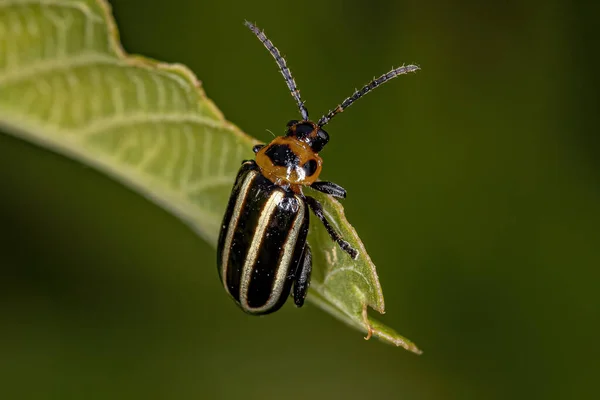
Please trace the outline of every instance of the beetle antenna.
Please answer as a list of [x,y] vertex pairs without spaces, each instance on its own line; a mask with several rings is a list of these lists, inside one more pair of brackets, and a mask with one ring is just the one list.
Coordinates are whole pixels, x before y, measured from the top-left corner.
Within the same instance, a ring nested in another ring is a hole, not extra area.
[[309,119],[308,112],[300,96],[300,93],[292,76],[291,72],[287,66],[285,60],[279,51],[260,29],[248,21],[245,21],[245,25],[254,33],[272,55],[279,67],[280,71],[283,76],[292,96],[296,101],[302,117],[305,121]]
[[321,127],[327,124],[334,116],[343,111],[351,105],[357,100],[382,84],[398,76],[419,70],[420,68],[415,65],[410,65],[404,66],[392,70],[376,79],[374,79],[360,90],[355,90],[352,96],[347,98],[333,110],[331,110],[318,121],[317,125]]

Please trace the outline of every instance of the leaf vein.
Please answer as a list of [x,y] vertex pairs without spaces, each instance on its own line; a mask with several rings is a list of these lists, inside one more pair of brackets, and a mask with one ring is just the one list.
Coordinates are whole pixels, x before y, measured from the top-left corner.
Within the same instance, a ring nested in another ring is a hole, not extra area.
[[204,130],[203,151],[203,158],[202,163],[203,161],[202,175],[207,177],[210,173],[210,167],[209,169],[211,159],[212,149],[212,143],[213,135],[209,130],[205,128]]
[[14,67],[6,70],[0,77],[0,86],[12,83],[16,83],[30,78],[34,76],[55,72],[59,70],[66,70],[84,66],[104,64],[116,65],[121,66],[125,65],[122,61],[104,54],[95,52],[86,52],[76,55],[76,56],[46,59],[32,64],[26,67],[20,68]]
[[188,185],[192,178],[193,173],[193,169],[195,154],[195,148],[194,144],[195,142],[193,132],[190,131],[190,127],[187,123],[183,128],[183,132],[187,146],[186,148],[187,152],[187,157],[185,157],[184,164],[181,175],[180,182],[180,186],[183,191],[188,192]]
[[217,121],[200,116],[196,114],[186,113],[154,113],[138,112],[108,117],[96,121],[77,131],[77,133],[83,137],[93,136],[108,130],[113,130],[119,128],[143,124],[172,123],[187,123],[221,129],[231,129]]
[[164,175],[167,181],[174,182],[175,169],[181,153],[181,142],[180,135],[171,135],[171,139],[173,142],[172,146],[173,150],[172,156],[167,159],[166,164],[164,171]]
[[0,0],[0,8],[6,8],[18,6],[27,6],[38,5],[48,7],[66,8],[75,9],[83,13],[85,17],[96,22],[102,22],[103,18],[92,11],[90,7],[79,2],[72,2],[61,0]]
[[64,59],[67,54],[68,45],[67,44],[67,32],[72,24],[73,22],[73,16],[70,14],[66,14],[66,16],[62,16],[56,12],[48,8],[44,8],[42,13],[45,13],[47,17],[56,28],[57,40],[58,42],[56,50],[59,59]]
[[358,270],[351,266],[347,266],[345,267],[337,268],[333,269],[324,277],[323,284],[326,285],[327,283],[333,276],[339,274],[337,273],[348,271],[353,272],[360,276],[366,283],[367,287],[370,287],[370,282],[364,274],[363,274]]
[[[151,136],[155,136],[154,141],[150,147],[144,149],[144,154],[138,166],[143,172],[149,164],[154,161],[159,154],[161,149],[163,148],[166,140],[166,134],[162,129]],[[145,135],[147,139],[150,139],[149,135],[147,132]]]

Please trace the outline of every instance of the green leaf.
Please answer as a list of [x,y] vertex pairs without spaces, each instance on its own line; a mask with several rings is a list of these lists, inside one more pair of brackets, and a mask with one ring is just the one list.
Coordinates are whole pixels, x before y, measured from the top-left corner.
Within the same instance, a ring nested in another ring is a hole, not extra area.
[[338,245],[331,240],[323,225],[319,223],[311,224],[309,234],[309,242],[311,246],[314,264],[310,291],[308,299],[333,315],[350,325],[366,333],[368,339],[372,335],[377,337],[386,342],[402,347],[418,354],[422,354],[416,345],[393,330],[367,315],[367,305],[381,313],[385,312],[383,293],[380,285],[375,266],[371,260],[355,230],[345,218],[342,205],[330,196],[311,190],[311,195],[319,200],[323,204],[326,216],[336,229],[354,248],[359,250],[359,255],[356,260],[352,260]]
[[[94,167],[126,185],[177,216],[212,245],[216,245],[221,220],[233,181],[242,160],[253,158],[252,146],[258,142],[227,121],[203,92],[197,79],[185,66],[161,63],[137,56],[126,55],[120,46],[116,27],[107,2],[98,0],[0,0],[0,127],[3,131]],[[384,313],[384,301],[375,268],[356,233],[344,217],[341,205],[329,197],[316,193],[332,222],[352,245],[361,251],[358,260],[352,260],[331,241],[320,224],[312,224],[310,238],[314,260],[312,284],[308,300],[350,325],[385,341],[419,353],[414,344],[366,315],[367,306]]]

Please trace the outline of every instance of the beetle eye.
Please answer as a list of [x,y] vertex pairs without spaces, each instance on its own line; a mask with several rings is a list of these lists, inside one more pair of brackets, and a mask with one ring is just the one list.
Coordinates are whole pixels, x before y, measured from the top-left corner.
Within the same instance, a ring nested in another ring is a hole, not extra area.
[[329,136],[327,132],[321,129],[319,129],[317,137],[322,141],[324,141],[326,144],[329,140]]
[[313,140],[311,148],[317,153],[321,151],[323,147],[327,144],[329,140],[329,136],[327,132],[321,129],[319,129],[317,133],[317,137]]
[[302,166],[302,167],[305,172],[307,177],[309,177],[313,175],[316,171],[318,166],[316,160],[312,159],[308,161]]

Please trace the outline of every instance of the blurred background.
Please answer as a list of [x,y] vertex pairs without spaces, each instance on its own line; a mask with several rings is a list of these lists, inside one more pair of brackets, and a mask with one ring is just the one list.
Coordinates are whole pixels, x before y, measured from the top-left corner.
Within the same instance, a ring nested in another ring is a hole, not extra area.
[[600,265],[600,137],[598,130],[597,40],[592,36],[600,9],[567,1],[487,2],[348,1],[232,2],[112,0],[113,9],[126,51],[187,65],[201,78],[207,93],[230,120],[262,141],[281,131],[298,112],[270,55],[243,25],[244,19],[257,22],[285,55],[313,117],[320,116],[373,77],[405,63],[418,63],[423,71],[396,79],[363,99],[327,126],[332,140],[324,152],[324,177],[347,188],[346,215],[360,234],[378,270],[385,294],[387,314],[380,319],[417,343],[425,352],[421,357],[373,340],[365,342],[361,335],[310,304],[299,310],[289,304],[277,313],[260,319],[242,314],[224,293],[215,270],[215,251],[173,217],[94,170],[5,135],[0,135],[0,391],[2,398],[104,399],[108,398],[295,399],[576,399],[593,397],[600,371],[598,272]]

